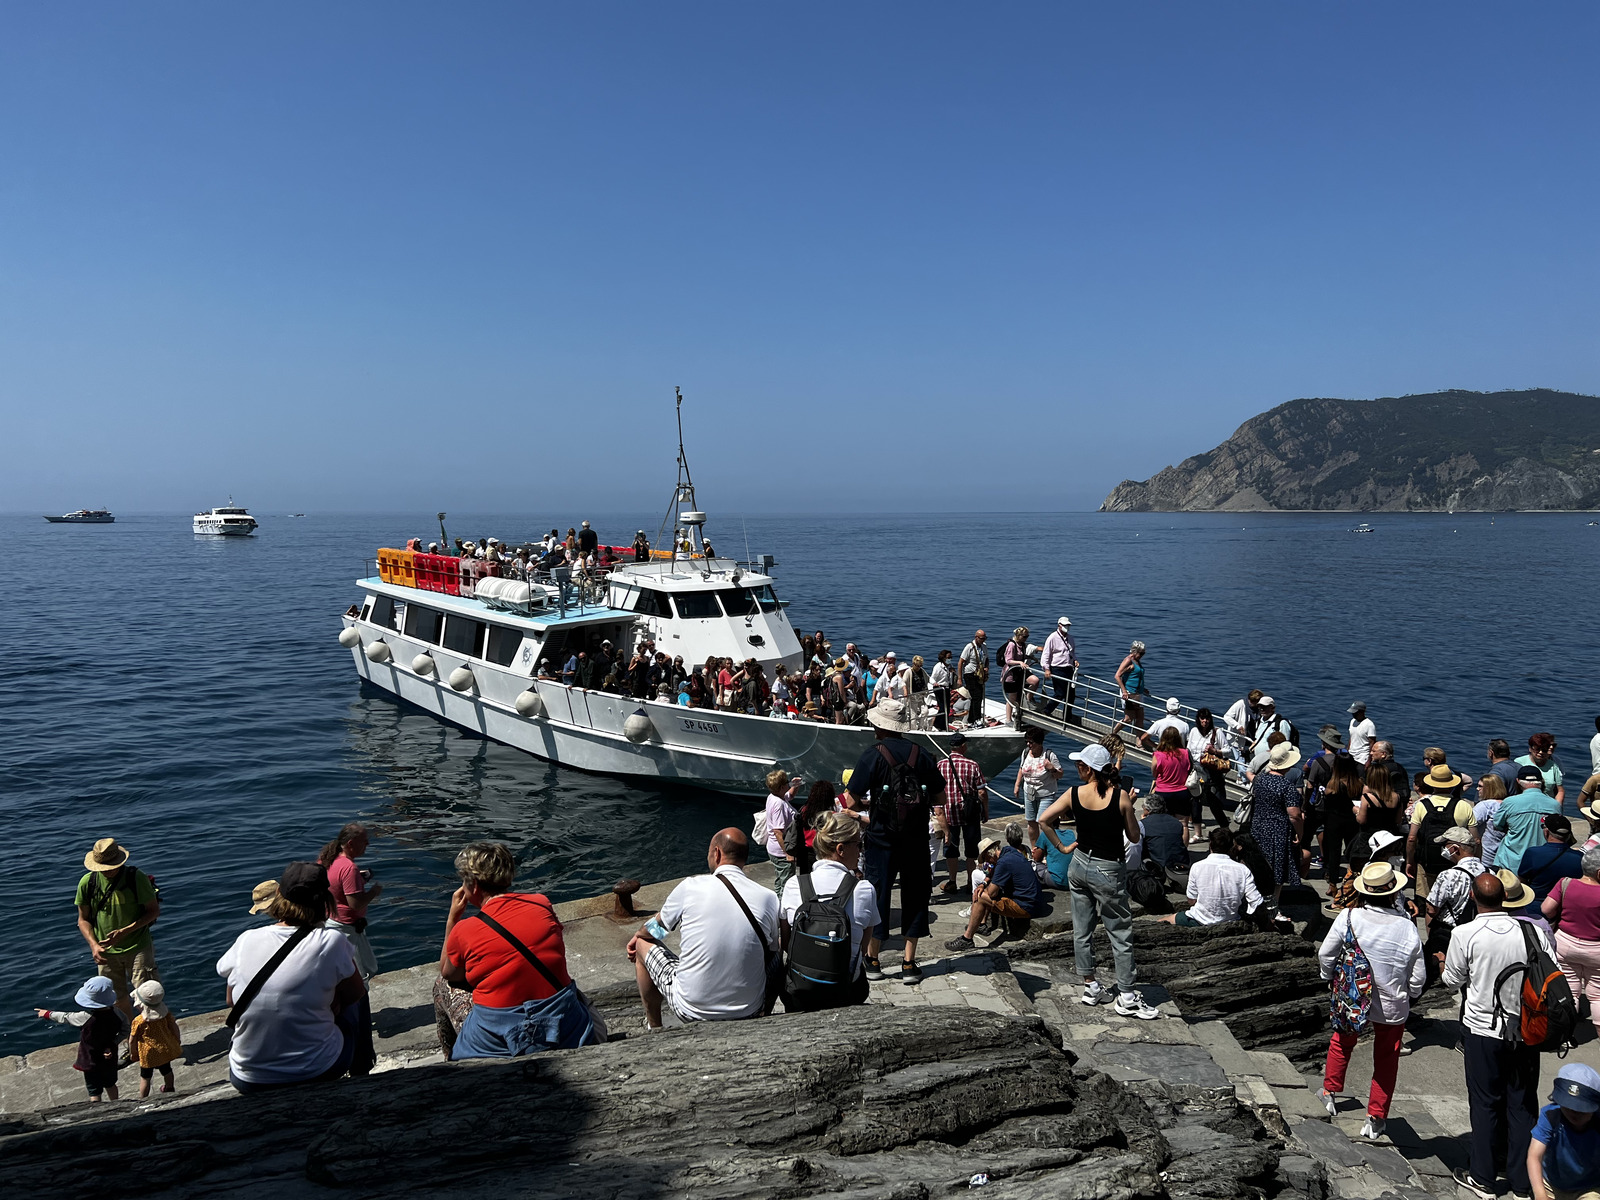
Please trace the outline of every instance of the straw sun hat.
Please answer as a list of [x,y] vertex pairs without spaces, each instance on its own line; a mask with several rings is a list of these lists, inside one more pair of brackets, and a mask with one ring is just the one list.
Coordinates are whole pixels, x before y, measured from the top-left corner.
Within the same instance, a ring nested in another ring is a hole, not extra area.
[[1373,897],[1385,897],[1392,896],[1403,890],[1406,883],[1405,877],[1401,875],[1387,862],[1372,862],[1364,866],[1360,874],[1353,882],[1354,889],[1361,894]]
[[85,855],[84,864],[89,871],[107,872],[114,871],[125,865],[129,858],[129,853],[113,838],[108,837],[97,840],[89,853]]

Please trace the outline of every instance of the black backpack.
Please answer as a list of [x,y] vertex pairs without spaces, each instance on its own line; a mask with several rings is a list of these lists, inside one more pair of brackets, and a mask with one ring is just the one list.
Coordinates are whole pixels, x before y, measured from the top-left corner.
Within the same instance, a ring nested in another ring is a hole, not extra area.
[[845,874],[834,895],[820,899],[815,893],[811,874],[797,876],[802,903],[796,911],[792,925],[784,994],[785,1010],[807,1011],[842,1006],[850,1002],[852,934],[850,916],[851,897],[858,881],[854,875]]
[[1434,805],[1441,796],[1425,796],[1420,802],[1423,806],[1423,816],[1418,828],[1418,839],[1421,844],[1423,861],[1430,874],[1440,873],[1444,866],[1442,848],[1433,841],[1455,824],[1454,815],[1457,801],[1453,795],[1443,796],[1444,804],[1442,810]]
[[915,744],[911,745],[909,755],[904,762],[897,760],[883,744],[879,743],[877,748],[888,767],[888,780],[874,799],[874,820],[884,832],[894,834],[912,825],[915,811],[925,805],[916,771],[919,758],[919,749]]

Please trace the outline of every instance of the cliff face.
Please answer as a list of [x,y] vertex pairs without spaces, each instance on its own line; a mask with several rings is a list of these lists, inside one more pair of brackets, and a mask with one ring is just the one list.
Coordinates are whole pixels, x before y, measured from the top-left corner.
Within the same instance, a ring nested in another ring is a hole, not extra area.
[[1299,398],[1248,420],[1226,442],[1143,481],[1123,481],[1106,498],[1100,511],[1479,511],[1600,508],[1600,398],[1540,389],[1491,393],[1457,391],[1366,401]]

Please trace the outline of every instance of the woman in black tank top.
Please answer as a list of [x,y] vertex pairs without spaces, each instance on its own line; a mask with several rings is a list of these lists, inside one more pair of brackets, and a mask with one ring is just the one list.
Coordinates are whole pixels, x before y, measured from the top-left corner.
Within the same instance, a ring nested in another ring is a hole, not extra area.
[[1096,924],[1104,922],[1112,950],[1116,980],[1115,1010],[1121,1015],[1151,1020],[1161,1016],[1134,988],[1135,968],[1131,940],[1132,917],[1124,855],[1124,839],[1136,843],[1141,835],[1133,810],[1133,792],[1121,788],[1110,754],[1102,745],[1092,745],[1069,757],[1076,762],[1081,783],[1067,791],[1038,818],[1044,834],[1059,849],[1063,849],[1056,832],[1062,814],[1074,813],[1078,840],[1068,870],[1068,889],[1072,912],[1076,971],[1087,983],[1081,1002],[1090,1005],[1113,1002],[1113,995],[1096,980],[1092,935]]

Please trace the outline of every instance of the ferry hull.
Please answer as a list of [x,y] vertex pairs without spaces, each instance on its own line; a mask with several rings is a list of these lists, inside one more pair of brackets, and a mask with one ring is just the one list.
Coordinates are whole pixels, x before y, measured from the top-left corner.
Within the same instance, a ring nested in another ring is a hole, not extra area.
[[[388,629],[347,617],[344,626],[358,628],[363,640],[350,650],[358,674],[367,682],[457,726],[552,762],[588,771],[679,783],[740,795],[763,795],[766,774],[776,765],[807,779],[839,779],[876,740],[872,728],[783,720],[688,708],[532,679],[461,658]],[[991,779],[1015,761],[1025,746],[1021,735],[1007,728],[969,731],[966,751]],[[525,717],[516,710],[516,696],[525,690],[537,690],[546,711],[541,717]],[[644,742],[633,742],[622,732],[627,718],[642,710],[652,725]],[[907,735],[941,757],[951,735],[915,733]],[[392,660],[380,663],[369,660],[362,646],[380,637],[391,648]],[[463,691],[449,686],[451,672],[463,665],[473,671],[474,684]],[[427,652],[437,665],[433,673],[419,674],[410,667],[415,656]]]
[[203,525],[196,521],[193,525],[193,532],[197,535],[224,536],[249,536],[255,532],[257,526],[219,525]]

